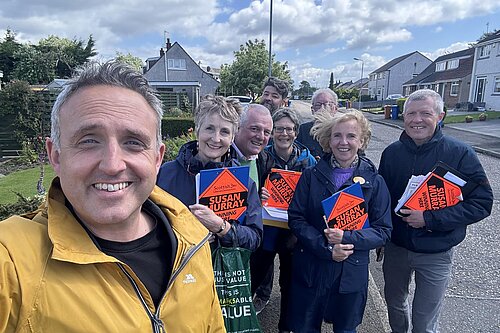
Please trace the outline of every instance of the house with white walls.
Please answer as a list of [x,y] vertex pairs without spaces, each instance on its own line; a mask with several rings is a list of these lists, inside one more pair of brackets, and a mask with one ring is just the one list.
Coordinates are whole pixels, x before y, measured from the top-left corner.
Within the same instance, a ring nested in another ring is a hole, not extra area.
[[472,78],[469,95],[469,101],[475,105],[483,107],[487,110],[493,110],[500,111],[500,29],[485,36],[474,45],[475,55],[472,71]]

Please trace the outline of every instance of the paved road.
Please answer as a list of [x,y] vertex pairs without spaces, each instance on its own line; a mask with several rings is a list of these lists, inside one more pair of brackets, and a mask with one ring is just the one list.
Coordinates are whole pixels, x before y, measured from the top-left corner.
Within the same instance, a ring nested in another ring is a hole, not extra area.
[[[494,132],[500,128],[500,120],[498,124],[489,121],[475,126],[484,126],[489,124],[490,128],[475,129],[470,126],[464,129],[462,124],[445,127],[445,134],[456,136],[472,145],[477,146],[478,150],[485,149],[493,154],[478,154],[492,185],[495,200],[491,217],[469,227],[467,237],[456,249],[450,284],[446,293],[444,305],[440,321],[441,332],[448,333],[478,332],[483,333],[500,333],[500,318],[498,314],[500,307],[500,265],[499,257],[500,225],[500,182],[496,181],[500,176],[499,161],[495,151],[500,148],[500,132],[496,137]],[[372,260],[370,265],[371,277],[368,302],[363,321],[357,333],[370,333],[389,332],[385,304],[382,298],[383,292],[383,278],[380,264]],[[367,156],[377,163],[384,148],[399,137],[401,130],[396,125],[402,126],[402,122],[384,123],[376,123],[381,117],[371,117],[373,135],[367,151]],[[259,316],[265,333],[277,332],[277,325],[279,310],[279,287],[275,284],[270,304]],[[310,104],[300,101],[293,101],[292,107],[300,113],[303,120],[310,119]],[[325,325],[322,332],[332,332],[331,327]],[[479,136],[488,132],[491,136]]]

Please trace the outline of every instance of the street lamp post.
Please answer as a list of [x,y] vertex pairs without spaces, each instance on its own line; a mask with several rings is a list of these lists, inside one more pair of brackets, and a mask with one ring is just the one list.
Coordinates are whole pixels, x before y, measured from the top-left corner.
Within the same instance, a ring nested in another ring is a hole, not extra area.
[[363,77],[364,65],[364,61],[362,59],[354,57],[356,58],[352,58],[357,61],[361,61],[362,65],[361,70],[361,76],[359,92],[358,99],[359,108],[361,109],[361,93],[363,85],[363,80],[362,82]]
[[269,36],[269,59],[268,68],[268,77],[271,77],[272,75],[272,26],[273,6],[273,0],[271,0],[270,3],[270,17]]

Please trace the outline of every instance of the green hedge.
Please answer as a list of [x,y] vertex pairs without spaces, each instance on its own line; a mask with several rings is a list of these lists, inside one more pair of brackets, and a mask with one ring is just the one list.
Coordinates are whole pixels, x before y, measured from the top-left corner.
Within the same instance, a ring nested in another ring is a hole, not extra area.
[[396,103],[398,107],[398,113],[401,114],[403,113],[403,110],[404,104],[406,100],[406,98],[400,98],[398,99],[397,99]]
[[189,128],[190,129],[194,130],[194,122],[192,118],[166,117],[162,119],[162,137],[167,138],[178,137],[189,132]]

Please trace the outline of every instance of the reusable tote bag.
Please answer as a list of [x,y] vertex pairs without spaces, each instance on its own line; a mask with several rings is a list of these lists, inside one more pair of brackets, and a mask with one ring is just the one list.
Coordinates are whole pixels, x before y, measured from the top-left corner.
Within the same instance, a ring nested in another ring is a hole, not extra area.
[[261,333],[259,322],[252,301],[250,278],[250,268],[249,261],[251,252],[250,250],[238,247],[235,237],[233,235],[233,247],[223,247],[219,245],[213,252],[212,255],[216,288],[218,295],[227,333],[245,333],[252,332]]

